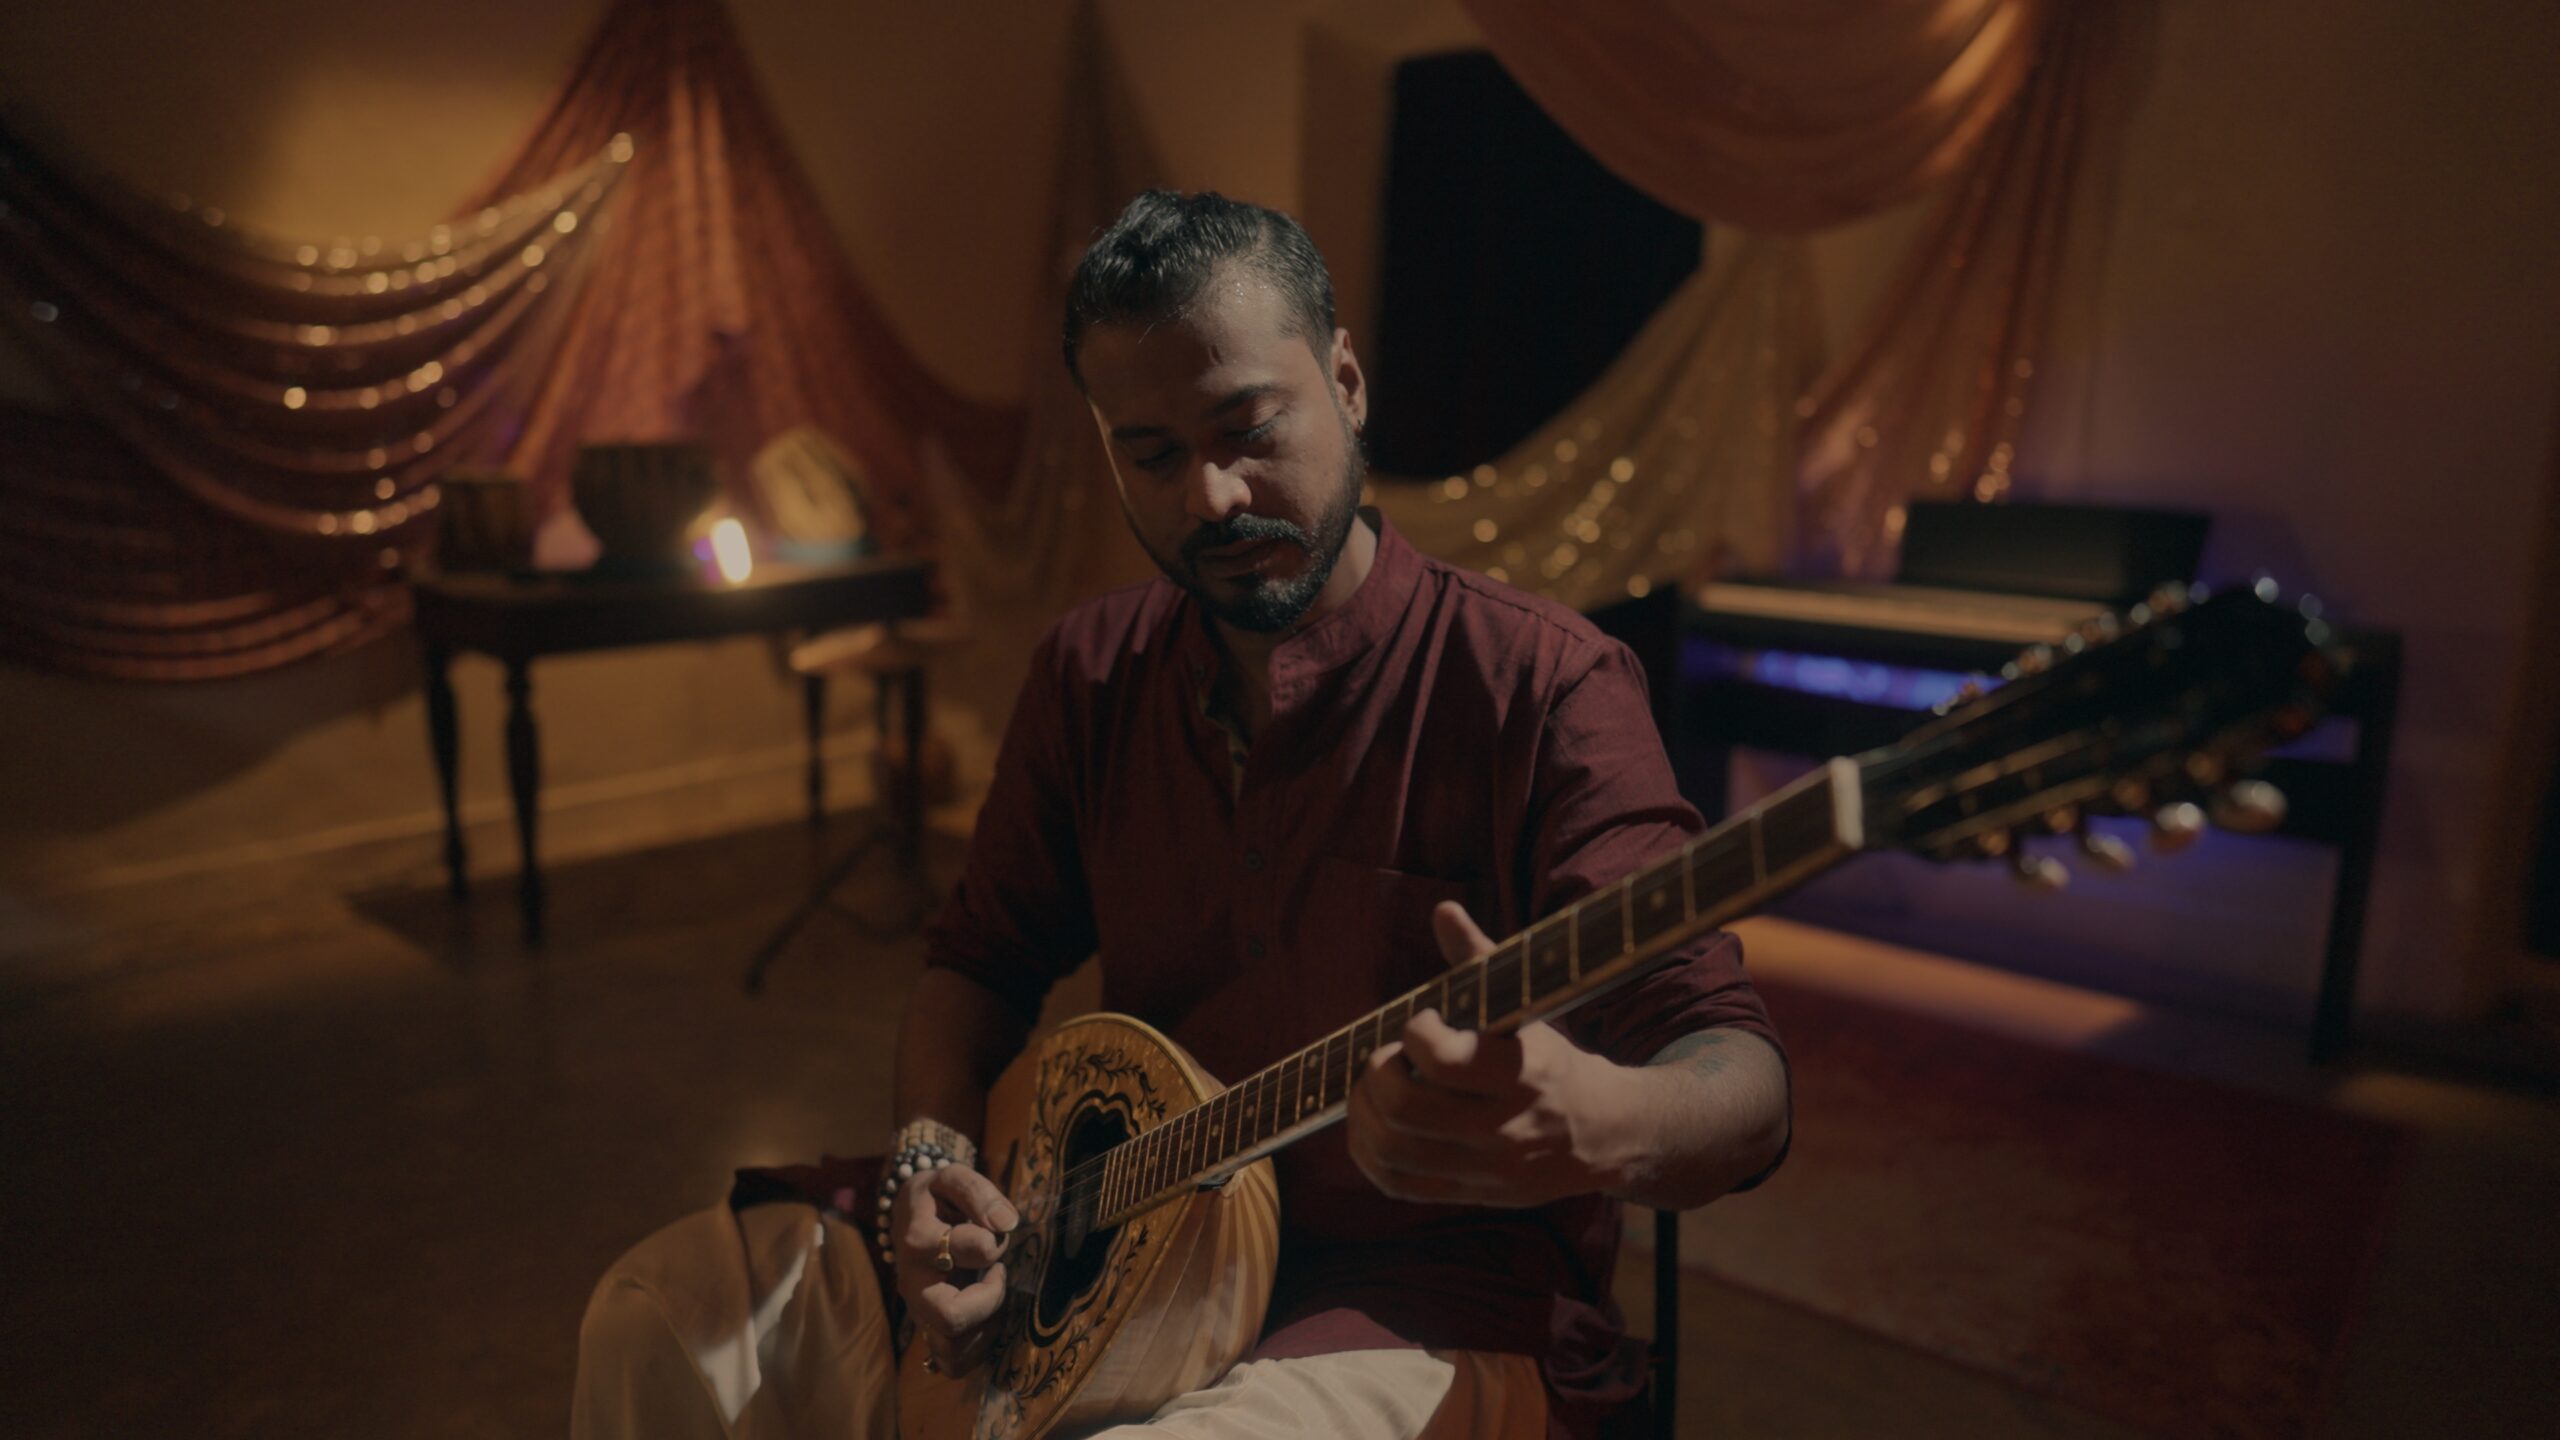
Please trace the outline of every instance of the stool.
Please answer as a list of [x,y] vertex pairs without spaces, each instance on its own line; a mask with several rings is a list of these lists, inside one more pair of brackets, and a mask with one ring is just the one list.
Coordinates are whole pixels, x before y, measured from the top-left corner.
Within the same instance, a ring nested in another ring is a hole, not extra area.
[[921,884],[926,778],[924,760],[927,701],[927,662],[968,640],[967,622],[951,616],[929,618],[850,627],[817,635],[792,646],[786,661],[802,679],[805,721],[809,740],[806,784],[811,827],[824,830],[826,778],[821,744],[829,680],[838,675],[865,675],[873,681],[877,730],[883,748],[890,744],[892,712],[896,711],[905,764],[899,771],[877,766],[887,822],[875,821],[829,869],[805,899],[752,954],[743,985],[750,994],[759,990],[770,964],[819,910],[834,905],[833,895],[878,842],[891,839],[900,870],[917,881],[918,899],[911,913],[884,924],[839,906],[859,928],[878,937],[904,933],[919,925],[933,901]]

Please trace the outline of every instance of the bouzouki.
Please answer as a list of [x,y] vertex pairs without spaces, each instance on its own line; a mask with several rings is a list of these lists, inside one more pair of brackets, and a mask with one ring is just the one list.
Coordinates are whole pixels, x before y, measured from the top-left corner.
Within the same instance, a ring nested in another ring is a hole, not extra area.
[[910,1346],[899,1381],[900,1431],[912,1440],[1021,1440],[1146,1416],[1175,1395],[1214,1382],[1257,1338],[1271,1290],[1280,1228],[1271,1153],[1338,1120],[1369,1056],[1426,1007],[1457,1028],[1501,1033],[1550,1017],[1639,976],[1679,947],[1864,849],[1905,848],[1939,860],[2006,859],[2029,881],[2053,882],[2058,862],[2027,850],[2030,835],[2078,835],[2094,860],[2121,865],[2123,845],[2087,829],[2092,814],[2154,814],[2165,838],[2192,835],[2207,803],[2234,828],[2262,828],[2281,815],[2281,796],[2235,774],[2266,747],[2305,732],[2350,659],[2308,607],[2284,608],[2265,585],[2206,598],[2175,589],[2007,667],[2001,687],[1927,721],[1896,744],[1828,763],[1682,848],[1254,1074],[1222,1087],[1163,1036],[1134,1018],[1101,1014],[1069,1023],[1032,1045],[990,1091],[981,1163],[1024,1216],[1008,1247],[1008,1295],[987,1361],[958,1376],[925,1369],[923,1345]]

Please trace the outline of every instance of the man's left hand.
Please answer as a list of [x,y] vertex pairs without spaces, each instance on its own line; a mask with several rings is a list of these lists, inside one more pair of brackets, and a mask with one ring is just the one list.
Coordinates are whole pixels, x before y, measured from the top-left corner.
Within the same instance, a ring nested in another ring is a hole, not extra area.
[[[1356,1163],[1385,1194],[1412,1201],[1520,1207],[1613,1188],[1623,1163],[1613,1136],[1626,1100],[1616,1066],[1573,1045],[1553,1027],[1538,1022],[1506,1036],[1456,1030],[1430,1010],[1409,1019],[1399,1041],[1376,1050],[1348,1102],[1349,1149]],[[1455,963],[1479,956],[1493,947],[1461,906],[1444,902],[1432,917],[1444,957]]]

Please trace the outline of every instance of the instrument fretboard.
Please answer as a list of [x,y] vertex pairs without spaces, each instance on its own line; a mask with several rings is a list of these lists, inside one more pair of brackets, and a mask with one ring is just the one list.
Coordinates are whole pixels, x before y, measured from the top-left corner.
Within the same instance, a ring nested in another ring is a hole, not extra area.
[[1672,855],[1547,917],[1491,949],[1230,1087],[1221,1094],[1074,1167],[1063,1189],[1064,1219],[1077,1231],[1116,1224],[1186,1189],[1208,1183],[1341,1117],[1349,1093],[1376,1050],[1397,1040],[1410,1017],[1429,1008],[1454,1028],[1501,1034],[1556,1014],[1643,973],[1683,942],[1754,907],[1858,846],[1857,769],[1839,760],[1717,827]]

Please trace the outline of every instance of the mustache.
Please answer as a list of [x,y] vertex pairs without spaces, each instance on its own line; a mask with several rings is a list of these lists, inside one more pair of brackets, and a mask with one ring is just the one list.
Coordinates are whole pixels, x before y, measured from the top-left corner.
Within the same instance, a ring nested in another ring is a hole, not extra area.
[[1239,514],[1224,521],[1202,525],[1182,542],[1180,553],[1186,564],[1196,568],[1203,553],[1209,550],[1268,540],[1283,540],[1312,551],[1312,540],[1303,529],[1285,520],[1249,514]]

